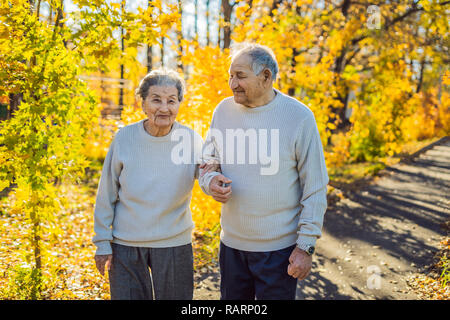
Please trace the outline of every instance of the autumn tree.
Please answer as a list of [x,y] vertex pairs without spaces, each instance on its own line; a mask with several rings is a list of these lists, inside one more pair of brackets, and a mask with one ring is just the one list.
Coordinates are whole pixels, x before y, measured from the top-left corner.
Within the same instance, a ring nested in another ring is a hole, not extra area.
[[44,273],[48,263],[45,258],[47,240],[56,229],[55,218],[60,205],[53,182],[57,179],[68,177],[74,179],[82,175],[87,164],[86,160],[81,154],[82,138],[95,119],[96,101],[83,82],[78,79],[80,56],[74,51],[66,50],[64,38],[66,30],[62,23],[62,2],[51,4],[57,15],[54,25],[39,19],[39,5],[31,11],[28,1],[18,1],[13,5],[2,1],[2,37],[0,41],[2,69],[6,71],[1,74],[2,85],[0,89],[0,95],[10,95],[20,91],[22,100],[10,119],[0,123],[0,158],[1,162],[0,181],[0,189],[11,186],[17,198],[13,209],[23,215],[28,226],[24,240],[24,255],[29,267],[18,268],[18,274],[27,279],[30,286],[19,298],[40,299],[45,283],[44,279],[49,275]]
[[[99,71],[107,72],[121,64],[132,67],[131,61],[136,61],[137,48],[145,44],[154,44],[157,37],[164,34],[178,18],[178,11],[173,6],[164,12],[160,3],[154,2],[160,13],[156,19],[151,16],[152,8],[141,9],[136,13],[126,11],[124,4],[82,0],[73,2],[81,9],[70,14],[72,21],[78,21],[75,26],[67,26],[63,11],[63,1],[51,1],[46,3],[56,15],[54,21],[40,16],[40,7],[45,1],[38,1],[35,7],[25,0],[16,0],[13,4],[8,1],[1,1],[0,48],[0,96],[5,97],[20,94],[21,98],[10,119],[0,122],[0,191],[9,186],[15,201],[11,210],[23,219],[24,236],[22,249],[25,265],[16,267],[16,298],[27,299],[41,298],[61,264],[46,253],[59,234],[58,213],[64,205],[64,198],[54,184],[55,179],[68,179],[74,182],[84,176],[86,167],[90,164],[83,151],[88,137],[98,126],[98,100],[94,92],[86,87],[81,75]],[[122,29],[126,30],[118,40],[113,35],[113,31]]]
[[274,49],[280,64],[280,80],[278,84],[281,89],[305,102],[315,113],[324,144],[332,143],[332,135],[345,133],[350,143],[352,160],[367,160],[398,152],[402,141],[406,140],[416,128],[407,129],[404,123],[425,100],[418,94],[424,82],[433,84],[441,77],[446,54],[445,43],[448,39],[448,2],[438,2],[428,1],[373,4],[369,2],[325,2],[325,7],[319,7],[313,0],[285,1],[262,1],[251,8],[242,2],[236,10],[238,23],[234,29],[233,37],[235,41],[254,41],[265,44]]

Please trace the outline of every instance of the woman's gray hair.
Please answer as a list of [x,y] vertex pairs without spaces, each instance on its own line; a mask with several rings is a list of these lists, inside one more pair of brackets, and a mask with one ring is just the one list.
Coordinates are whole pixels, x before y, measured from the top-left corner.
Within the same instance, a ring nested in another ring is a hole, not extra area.
[[184,80],[181,77],[176,71],[163,68],[153,70],[144,77],[141,81],[138,87],[135,92],[137,96],[145,100],[148,95],[149,88],[153,86],[173,86],[177,88],[178,94],[178,99],[180,102],[183,100],[185,88]]
[[279,70],[275,55],[269,47],[253,43],[247,43],[245,42],[236,44],[231,47],[231,56],[232,60],[241,54],[245,54],[249,55],[252,61],[252,69],[256,76],[258,75],[266,68],[270,70],[272,74],[272,79],[275,81]]

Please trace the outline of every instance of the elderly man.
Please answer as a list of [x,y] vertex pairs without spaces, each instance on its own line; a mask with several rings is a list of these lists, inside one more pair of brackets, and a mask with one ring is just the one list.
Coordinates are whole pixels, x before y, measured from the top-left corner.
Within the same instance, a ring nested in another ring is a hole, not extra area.
[[278,72],[278,66],[273,52],[267,47],[254,44],[246,44],[233,51],[229,75],[229,84],[234,96],[225,99],[215,108],[210,130],[204,145],[203,156],[209,165],[202,167],[200,184],[204,192],[223,203],[221,217],[220,271],[221,275],[221,299],[280,299],[284,300],[295,299],[297,281],[305,278],[310,272],[316,239],[320,237],[324,214],[327,206],[326,189],[328,178],[321,141],[313,113],[307,106],[272,87]]

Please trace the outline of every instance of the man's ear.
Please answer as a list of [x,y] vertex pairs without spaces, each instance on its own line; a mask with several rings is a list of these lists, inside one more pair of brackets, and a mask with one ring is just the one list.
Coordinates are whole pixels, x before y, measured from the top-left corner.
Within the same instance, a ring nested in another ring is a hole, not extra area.
[[262,74],[263,84],[264,87],[270,87],[271,84],[272,86],[272,72],[268,69],[267,68],[263,70],[261,74]]
[[267,69],[264,69],[263,73],[264,77],[264,80],[265,82],[273,80],[272,79],[272,73],[269,69],[265,68]]

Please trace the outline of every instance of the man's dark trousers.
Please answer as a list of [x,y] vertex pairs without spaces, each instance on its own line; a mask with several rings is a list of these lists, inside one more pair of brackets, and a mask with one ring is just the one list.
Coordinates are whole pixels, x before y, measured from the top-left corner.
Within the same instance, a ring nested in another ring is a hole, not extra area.
[[259,300],[294,300],[296,291],[297,279],[288,275],[287,271],[289,263],[289,258],[296,245],[279,250],[266,252],[254,252],[244,251],[228,247],[221,242],[220,247],[219,259],[221,278],[221,300],[254,300],[255,298]]

